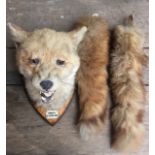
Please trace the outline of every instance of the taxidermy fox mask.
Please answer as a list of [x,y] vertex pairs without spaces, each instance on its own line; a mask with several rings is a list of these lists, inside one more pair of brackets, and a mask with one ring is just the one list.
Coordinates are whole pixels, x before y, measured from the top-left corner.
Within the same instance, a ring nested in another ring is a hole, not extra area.
[[32,32],[27,32],[21,28],[13,24],[9,23],[8,25],[10,29],[12,37],[16,44],[17,51],[16,55],[17,63],[20,72],[24,77],[27,91],[33,101],[39,106],[43,104],[45,107],[49,106],[53,109],[57,109],[61,107],[64,102],[72,93],[74,89],[74,84],[76,73],[80,65],[80,61],[77,53],[77,49],[78,45],[82,40],[87,29],[85,26],[75,31],[67,32],[57,32],[54,30],[46,28],[36,30]]

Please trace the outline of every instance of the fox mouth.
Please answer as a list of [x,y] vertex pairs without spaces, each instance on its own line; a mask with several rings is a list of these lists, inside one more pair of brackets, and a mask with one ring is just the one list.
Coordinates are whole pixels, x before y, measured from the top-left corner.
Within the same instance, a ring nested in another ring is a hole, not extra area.
[[47,103],[52,100],[53,100],[53,99],[55,92],[56,91],[40,91],[41,99],[43,103]]

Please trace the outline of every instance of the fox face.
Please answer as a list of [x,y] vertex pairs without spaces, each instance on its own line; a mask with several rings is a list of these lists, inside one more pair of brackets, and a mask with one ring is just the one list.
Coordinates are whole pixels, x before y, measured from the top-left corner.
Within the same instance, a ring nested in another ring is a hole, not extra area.
[[60,91],[64,91],[64,94],[73,88],[75,79],[76,73],[80,65],[80,62],[77,50],[78,45],[82,40],[87,29],[85,26],[80,29],[75,31],[67,32],[57,32],[54,30],[46,28],[33,31],[34,32],[27,32],[19,27],[13,24],[9,24],[9,27],[14,41],[15,41],[17,49],[16,57],[17,59],[17,64],[19,68],[20,73],[25,77],[26,87],[31,98],[36,102],[40,102],[40,97],[42,102],[47,102],[51,101],[55,93],[60,93]]

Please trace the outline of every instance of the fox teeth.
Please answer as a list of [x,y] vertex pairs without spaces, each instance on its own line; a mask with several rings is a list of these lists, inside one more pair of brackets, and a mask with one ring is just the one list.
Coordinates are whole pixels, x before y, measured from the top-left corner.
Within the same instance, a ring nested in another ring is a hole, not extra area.
[[48,91],[50,92],[40,92],[40,95],[44,97],[49,97],[53,95],[55,93]]
[[48,97],[43,97],[42,95],[41,99],[43,103],[47,103],[51,100],[52,102],[53,98],[52,96]]
[[45,102],[46,102],[46,98],[45,97],[41,97],[42,101]]
[[40,91],[41,99],[43,103],[48,103],[51,99],[51,102],[54,98],[53,96],[54,94],[55,93],[50,91],[46,92]]
[[52,95],[52,92],[44,92],[44,94],[47,98],[48,97]]

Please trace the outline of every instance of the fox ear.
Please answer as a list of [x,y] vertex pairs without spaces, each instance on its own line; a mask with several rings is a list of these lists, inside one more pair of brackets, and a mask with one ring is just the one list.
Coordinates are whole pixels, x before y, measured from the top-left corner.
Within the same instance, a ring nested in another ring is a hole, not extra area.
[[24,31],[23,29],[16,25],[11,23],[9,23],[7,24],[10,30],[11,34],[13,38],[13,41],[15,41],[15,43],[19,44],[23,42],[28,36],[28,32]]
[[71,37],[73,40],[75,46],[77,47],[82,40],[83,40],[84,36],[87,31],[87,27],[85,26],[83,26],[83,27],[77,30],[75,30],[71,32],[70,31]]

